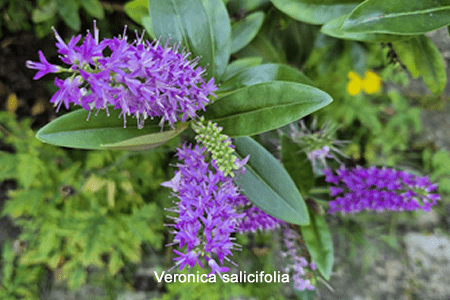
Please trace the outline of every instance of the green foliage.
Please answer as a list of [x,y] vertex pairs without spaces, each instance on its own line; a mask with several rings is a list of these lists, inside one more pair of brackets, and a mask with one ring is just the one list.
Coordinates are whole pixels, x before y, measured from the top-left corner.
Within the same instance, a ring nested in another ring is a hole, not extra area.
[[314,1],[306,0],[271,0],[275,7],[276,7],[280,10],[294,19],[307,23],[316,24],[323,24],[333,19],[351,12],[363,0],[318,0]]
[[278,161],[263,147],[249,137],[242,137],[235,140],[236,151],[241,159],[250,154],[250,158],[246,166],[246,171],[238,182],[242,189],[245,196],[262,210],[271,215],[281,220],[291,223],[304,225],[309,223],[309,218],[306,206],[300,193],[288,173]]
[[329,281],[333,265],[333,260],[334,256],[332,238],[330,232],[323,216],[315,213],[311,210],[309,210],[310,224],[301,226],[301,233],[312,259],[316,264],[318,269],[325,279]]
[[450,6],[448,1],[444,0],[428,0],[414,1],[407,4],[401,0],[367,0],[354,9],[342,26],[342,29],[351,32],[372,32],[409,35],[420,34],[438,29],[450,24]]
[[197,0],[189,1],[171,0],[166,2],[153,1],[149,1],[149,8],[153,31],[157,37],[163,37],[163,43],[170,36],[171,44],[181,43],[194,57],[201,56],[200,65],[205,66],[209,64],[207,78],[215,77],[216,82],[220,80],[228,63],[231,47],[231,30],[230,21],[225,6],[222,1],[218,0],[205,1]]
[[231,28],[232,30],[232,38],[231,53],[235,53],[245,47],[257,34],[263,24],[264,14],[263,12],[255,12],[240,20],[234,23]]
[[145,128],[139,129],[131,124],[124,128],[124,122],[119,116],[121,110],[114,110],[110,109],[109,116],[106,112],[102,112],[95,116],[90,116],[89,121],[85,121],[91,113],[83,109],[79,109],[63,116],[49,123],[38,131],[36,137],[42,141],[50,144],[74,148],[89,149],[139,150],[144,150],[153,148],[162,145],[177,136],[188,127],[186,123],[178,124],[173,130],[165,126],[165,131],[161,131],[161,127],[158,120],[147,120]]
[[438,182],[438,188],[440,193],[445,193],[450,194],[450,152],[444,150],[440,150],[433,154],[430,158],[426,159],[426,163],[430,164],[432,171],[430,175],[430,179],[434,182]]
[[[45,266],[58,272],[63,280],[67,279],[68,286],[73,289],[77,288],[86,281],[86,267],[91,265],[106,269],[111,277],[116,275],[126,263],[139,261],[141,257],[141,247],[143,243],[157,250],[162,248],[163,215],[161,206],[153,199],[162,182],[166,179],[164,170],[165,152],[147,152],[132,154],[128,152],[90,152],[80,155],[44,144],[33,138],[34,134],[27,120],[17,123],[12,115],[5,113],[0,113],[0,121],[6,129],[4,138],[7,143],[14,147],[15,153],[1,153],[1,161],[6,162],[7,168],[1,170],[0,179],[16,179],[19,188],[9,193],[10,200],[6,202],[2,214],[11,216],[17,225],[21,226],[22,232],[19,238],[27,244],[26,250],[17,259],[17,270],[37,270]],[[32,286],[35,278],[30,274],[20,279],[26,281],[26,286]],[[8,277],[4,277],[2,284],[6,285]]]
[[[305,84],[283,81],[270,81],[245,87],[229,93],[213,102],[204,114],[206,120],[211,120],[224,128],[223,132],[231,137],[238,137],[252,135],[260,133],[286,125],[327,105],[332,101],[331,97],[323,91]],[[258,122],[263,119],[265,122]]]

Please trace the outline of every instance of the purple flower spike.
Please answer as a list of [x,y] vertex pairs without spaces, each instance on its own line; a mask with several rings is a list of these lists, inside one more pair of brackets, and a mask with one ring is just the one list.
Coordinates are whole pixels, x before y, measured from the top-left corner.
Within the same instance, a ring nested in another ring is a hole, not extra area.
[[203,268],[202,258],[206,260],[213,273],[220,274],[229,270],[224,264],[224,260],[230,261],[229,256],[232,256],[232,250],[239,249],[239,245],[235,244],[231,236],[236,230],[239,220],[245,215],[236,211],[236,198],[240,196],[238,189],[233,183],[231,176],[224,176],[215,163],[208,163],[206,148],[197,146],[193,147],[184,145],[181,149],[177,149],[177,156],[183,163],[177,165],[178,169],[173,179],[161,185],[172,188],[174,194],[179,200],[174,208],[168,210],[177,214],[177,217],[172,217],[175,223],[166,225],[173,227],[172,233],[174,237],[172,245],[178,245],[178,249],[173,251],[179,256],[174,259],[181,270],[187,265],[190,269],[198,263]]
[[[55,30],[56,44],[61,61],[70,66],[62,67],[53,65],[48,63],[41,51],[39,51],[40,62],[26,61],[27,68],[40,70],[33,79],[38,79],[48,73],[54,73],[64,71],[72,73],[72,79],[81,75],[82,81],[77,80],[77,86],[82,92],[78,93],[74,91],[75,81],[71,79],[71,84],[66,81],[62,84],[60,78],[57,85],[60,89],[52,101],[59,107],[63,101],[67,108],[71,102],[88,110],[107,109],[108,104],[120,110],[126,125],[126,117],[132,115],[137,119],[137,127],[142,128],[146,119],[156,117],[161,118],[161,127],[166,121],[172,128],[177,121],[184,121],[197,116],[196,112],[200,109],[204,110],[209,101],[208,96],[215,96],[213,92],[217,90],[213,77],[207,83],[204,78],[205,70],[197,65],[199,58],[188,60],[189,53],[178,51],[179,45],[170,48],[168,43],[163,47],[158,40],[151,43],[138,36],[135,41],[128,43],[125,29],[122,37],[99,41],[99,33],[94,22],[94,37],[89,31],[80,46],[81,35],[74,37],[66,44]],[[106,56],[104,52],[111,53]]]
[[366,169],[361,167],[351,170],[341,167],[335,174],[329,169],[324,170],[327,182],[333,183],[336,187],[330,187],[332,196],[339,196],[333,201],[329,202],[330,208],[328,212],[333,214],[337,212],[348,213],[360,212],[364,210],[373,210],[379,212],[386,210],[395,211],[414,210],[421,209],[429,212],[431,206],[436,204],[440,197],[437,193],[430,193],[437,190],[437,185],[431,183],[428,177],[416,176],[403,171],[385,168],[380,169],[373,167]]

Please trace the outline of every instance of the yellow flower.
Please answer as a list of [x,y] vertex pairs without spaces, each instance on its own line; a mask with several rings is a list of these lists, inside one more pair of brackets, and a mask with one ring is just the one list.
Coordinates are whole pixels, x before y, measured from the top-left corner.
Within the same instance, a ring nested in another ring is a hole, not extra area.
[[350,95],[354,96],[361,92],[361,90],[368,94],[372,94],[380,91],[381,87],[381,80],[379,76],[375,72],[371,71],[366,71],[363,79],[356,73],[351,70],[348,74],[348,77],[350,80],[347,86],[347,90]]

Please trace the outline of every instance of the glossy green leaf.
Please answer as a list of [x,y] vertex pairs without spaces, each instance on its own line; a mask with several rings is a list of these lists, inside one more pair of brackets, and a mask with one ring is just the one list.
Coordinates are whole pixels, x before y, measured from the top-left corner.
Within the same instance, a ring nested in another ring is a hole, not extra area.
[[310,210],[309,217],[310,215],[310,224],[301,226],[301,231],[303,239],[310,254],[318,269],[325,279],[329,281],[333,265],[333,246],[331,234],[323,217],[314,213]]
[[409,35],[416,34],[420,34],[441,28],[450,24],[450,1],[446,0],[432,0],[410,1],[406,2],[403,0],[367,0],[358,6],[349,16],[342,26],[342,29],[351,32],[373,32],[395,34],[404,34]]
[[99,0],[80,0],[80,2],[82,6],[89,14],[90,15],[95,18],[102,19],[104,18],[104,11],[102,6]]
[[110,144],[104,144],[100,146],[105,149],[122,150],[145,150],[157,147],[167,142],[178,135],[186,129],[188,128],[188,123],[178,123],[175,129],[166,131],[159,132],[143,135],[133,138],[119,142]]
[[307,85],[313,85],[313,82],[301,72],[289,66],[280,64],[262,64],[264,65],[255,66],[244,70],[220,85],[219,92],[226,92],[239,89],[240,88],[270,81],[288,81],[306,84]]
[[[51,122],[39,130],[36,135],[37,138],[44,142],[55,145],[73,148],[90,149],[103,149],[110,148],[131,149],[135,146],[137,150],[152,148],[157,144],[162,144],[165,136],[167,142],[174,136],[183,130],[179,127],[174,130],[170,130],[166,127],[162,132],[157,119],[151,120],[147,120],[143,129],[138,129],[132,119],[128,118],[128,126],[124,128],[123,118],[119,118],[120,110],[110,110],[110,116],[108,117],[105,111],[101,111],[97,116],[91,115],[87,122],[88,111],[81,109],[67,114]],[[148,143],[146,146],[145,141]]]
[[253,203],[262,210],[274,217],[287,222],[300,225],[309,223],[309,218],[307,208],[301,195],[287,172],[279,162],[265,148],[249,137],[242,137],[234,140],[233,144],[235,145],[237,153],[241,159],[250,154],[250,159],[245,166],[246,172],[237,182],[240,186],[244,195]]
[[157,37],[161,36],[164,43],[170,35],[171,43],[181,43],[192,54],[192,58],[201,56],[200,65],[204,66],[208,65],[208,78],[213,76],[218,82],[224,72],[229,60],[231,45],[231,30],[230,21],[225,6],[221,0],[193,0],[189,1],[179,0],[155,1],[149,0],[149,6],[150,16],[154,33]]
[[127,15],[134,21],[139,24],[143,26],[148,34],[153,38],[151,39],[156,39],[156,36],[153,30],[151,19],[149,13],[148,0],[135,0],[128,2],[124,5],[124,9]]
[[217,123],[223,127],[223,132],[231,137],[235,137],[252,135],[278,128],[301,118],[325,106],[331,102],[332,98],[324,92],[318,89],[308,85],[297,83],[281,81],[272,81],[245,87],[230,93],[215,101],[207,107],[204,115],[206,119]]
[[306,23],[315,24],[324,24],[329,21],[340,16],[349,14],[357,5],[364,0],[271,0],[275,7],[276,7],[284,13],[292,18]]
[[231,53],[235,53],[243,48],[253,40],[262,26],[264,18],[264,12],[256,12],[249,15],[233,24],[231,28],[233,33],[231,34],[232,38]]
[[235,75],[243,71],[248,68],[259,65],[262,63],[263,59],[260,57],[249,57],[240,59],[234,61],[228,65],[222,79],[224,81],[226,81]]
[[79,15],[79,5],[77,1],[73,0],[58,0],[57,3],[58,11],[65,23],[71,28],[76,31],[80,31],[81,23]]
[[281,152],[282,162],[285,168],[290,175],[296,185],[302,193],[303,195],[307,195],[309,191],[314,185],[315,180],[312,165],[305,154],[300,146],[287,136],[283,135],[281,138]]
[[327,22],[321,29],[322,33],[336,38],[343,39],[360,41],[367,42],[377,42],[375,43],[396,41],[410,38],[413,36],[399,35],[388,34],[378,33],[366,33],[350,32],[342,30],[341,27],[345,20],[347,19],[348,15],[344,15]]
[[248,57],[262,57],[264,61],[275,63],[286,63],[285,54],[275,47],[269,39],[262,34],[260,32],[253,40],[250,44],[237,53],[236,52],[236,56],[241,58]]
[[429,38],[424,35],[420,35],[410,40],[412,52],[414,57],[414,64],[426,85],[434,94],[441,94],[445,87],[447,81],[445,68],[443,60],[439,51]]

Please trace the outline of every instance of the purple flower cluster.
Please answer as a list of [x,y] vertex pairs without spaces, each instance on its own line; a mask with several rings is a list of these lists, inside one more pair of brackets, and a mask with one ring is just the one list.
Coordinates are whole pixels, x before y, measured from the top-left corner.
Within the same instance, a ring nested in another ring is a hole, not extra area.
[[239,220],[238,225],[236,229],[237,232],[242,233],[262,231],[270,231],[280,227],[284,222],[273,217],[263,211],[256,206],[251,203],[245,196],[239,195],[235,201],[235,205],[238,207],[246,208],[243,213],[243,217]]
[[299,253],[299,248],[297,242],[299,239],[299,234],[288,227],[284,225],[283,236],[283,243],[287,250],[286,252],[281,252],[281,256],[286,258],[290,261],[284,269],[285,272],[293,272],[294,289],[301,291],[306,289],[311,290],[315,289],[310,280],[305,278],[307,274],[308,265],[312,271],[316,270],[316,265],[312,262],[308,263],[305,257],[302,257]]
[[[161,184],[172,189],[179,200],[174,208],[168,210],[179,215],[175,217],[171,217],[175,223],[166,225],[173,227],[174,240],[170,245],[178,245],[178,249],[174,249],[176,265],[182,270],[186,265],[191,268],[198,264],[203,268],[202,258],[204,258],[213,271],[209,274],[226,272],[230,269],[224,266],[224,260],[232,262],[229,258],[232,254],[231,250],[240,249],[238,244],[231,242],[235,239],[231,236],[236,232],[244,232],[260,230],[269,230],[278,227],[281,222],[255,207],[248,199],[241,195],[239,190],[234,184],[232,176],[224,174],[214,160],[209,161],[209,154],[205,147],[185,145],[177,150],[177,155],[182,164],[177,164],[178,169],[173,179]],[[236,160],[236,164],[244,171],[243,165],[247,162],[247,158],[240,161]],[[245,208],[245,212],[239,212]]]
[[372,167],[367,169],[360,167],[351,170],[341,167],[335,176],[330,168],[323,171],[326,176],[326,181],[334,184],[335,186],[331,188],[331,196],[339,196],[333,201],[329,202],[330,208],[328,212],[333,213],[337,212],[348,213],[360,212],[363,210],[373,210],[379,212],[386,210],[396,211],[413,210],[420,209],[429,211],[431,206],[435,205],[440,196],[432,192],[437,190],[437,184],[432,184],[427,176],[418,176],[402,171],[398,171],[393,169]]
[[72,37],[67,45],[53,28],[57,41],[56,45],[62,61],[70,67],[66,68],[50,64],[45,58],[43,53],[39,51],[40,62],[26,61],[27,68],[39,70],[33,79],[38,79],[48,73],[69,72],[73,74],[64,80],[55,77],[55,84],[60,90],[49,100],[59,109],[63,102],[67,109],[70,103],[83,106],[87,111],[105,109],[111,104],[115,109],[121,109],[121,113],[126,123],[126,116],[132,115],[136,117],[138,128],[142,128],[146,118],[161,117],[161,126],[167,121],[171,126],[178,121],[184,121],[188,118],[196,117],[196,111],[203,108],[209,102],[208,98],[217,88],[214,84],[214,77],[207,84],[202,75],[206,72],[200,66],[196,67],[199,57],[191,61],[188,60],[189,53],[178,53],[178,47],[161,46],[159,40],[152,43],[143,40],[143,35],[130,44],[124,32],[122,37],[104,40],[99,43],[99,33],[94,22],[94,37],[88,32],[82,44],[78,45],[82,35]]
[[224,266],[224,260],[230,261],[228,257],[233,255],[231,250],[238,249],[238,245],[232,242],[233,238],[230,236],[235,232],[239,219],[245,215],[236,211],[234,203],[239,194],[230,176],[225,176],[218,168],[214,161],[210,164],[206,160],[206,148],[197,146],[193,149],[184,145],[177,153],[178,159],[184,161],[184,164],[178,164],[178,170],[172,180],[161,185],[172,188],[179,200],[174,208],[169,210],[178,214],[178,217],[174,218],[175,224],[169,224],[173,227],[174,241],[171,245],[178,245],[179,249],[173,251],[178,255],[175,259],[181,271],[187,264],[191,268],[198,264],[202,267],[201,257],[202,255],[212,269],[211,274],[225,272],[230,269]]

